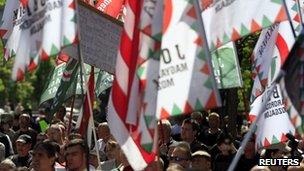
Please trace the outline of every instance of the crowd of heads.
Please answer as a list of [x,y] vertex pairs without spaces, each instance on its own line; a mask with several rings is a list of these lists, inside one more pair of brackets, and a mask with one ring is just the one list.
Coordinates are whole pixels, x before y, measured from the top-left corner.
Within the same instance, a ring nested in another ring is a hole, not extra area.
[[[132,170],[126,156],[118,143],[113,136],[107,122],[96,123],[95,126],[97,141],[92,140],[90,145],[86,140],[86,135],[80,135],[77,130],[73,128],[69,128],[67,120],[66,109],[62,106],[56,114],[47,128],[41,128],[42,121],[46,122],[44,117],[33,118],[30,113],[22,111],[9,120],[1,120],[0,139],[0,171],[23,170],[41,171],[56,170],[71,170],[75,171],[90,170]],[[242,129],[239,129],[236,136],[232,136],[227,130],[227,123],[223,121],[226,118],[214,112],[194,112],[190,115],[186,115],[173,117],[168,120],[164,119],[157,122],[157,129],[159,133],[158,140],[158,154],[154,161],[149,164],[145,170],[149,171],[160,170],[176,171],[180,170],[205,171],[209,171],[213,170],[218,171],[227,170],[239,147],[248,129],[248,125],[242,125]],[[287,143],[279,143],[268,147],[264,149],[256,149],[254,136],[250,138],[235,169],[240,171],[253,170],[290,170],[303,169],[303,163],[299,166],[286,168],[278,166],[268,167],[256,166],[259,158],[281,158],[291,156],[301,157],[304,144],[301,140],[294,140]]]

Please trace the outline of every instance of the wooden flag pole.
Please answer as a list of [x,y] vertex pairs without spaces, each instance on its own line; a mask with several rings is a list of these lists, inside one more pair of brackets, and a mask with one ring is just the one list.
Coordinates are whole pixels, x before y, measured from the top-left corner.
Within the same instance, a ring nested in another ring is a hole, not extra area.
[[[74,106],[76,94],[76,90],[75,89],[75,93],[72,98],[71,111],[69,119],[68,128],[66,132],[66,136],[68,136],[71,132],[72,123],[73,113]],[[77,86],[77,83],[76,84]]]
[[[80,32],[79,17],[80,19],[79,10],[78,2],[80,1],[74,0],[77,2],[76,5],[76,10],[78,22],[77,23],[77,32],[79,40],[79,44],[77,46],[79,58],[81,65],[81,77],[82,83],[81,87],[83,87],[85,83],[86,93],[86,98],[88,98],[89,111],[90,115],[90,120],[93,119],[93,114],[91,101],[90,96],[88,92],[89,92],[89,88],[87,83],[87,79],[84,72],[85,72],[84,62],[80,45],[81,37]],[[101,165],[99,153],[97,145],[97,141],[95,128],[93,126],[93,133],[95,144],[95,148],[97,155],[98,165],[100,169]],[[87,154],[87,159],[89,155],[90,154]],[[90,122],[89,120],[89,123],[93,123],[95,122]],[[83,78],[84,79],[84,83],[83,80]],[[84,78],[83,77],[84,75]],[[89,168],[88,169],[89,171]]]

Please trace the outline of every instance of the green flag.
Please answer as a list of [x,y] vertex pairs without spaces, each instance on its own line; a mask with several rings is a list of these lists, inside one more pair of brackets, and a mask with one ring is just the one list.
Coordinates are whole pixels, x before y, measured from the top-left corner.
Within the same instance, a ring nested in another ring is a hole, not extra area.
[[48,82],[46,88],[44,90],[43,94],[41,96],[40,100],[40,104],[41,104],[53,98],[54,98],[59,86],[60,86],[62,74],[66,67],[66,63],[64,62],[59,65],[55,67],[51,73],[48,78]]
[[[66,65],[66,66],[62,74],[62,75],[59,87],[58,88],[54,97],[51,105],[50,108],[51,109],[50,114],[53,115],[69,96],[67,96],[68,89],[71,87],[73,88],[73,82],[75,82],[77,78],[77,74],[79,69],[79,65],[78,61],[72,58],[70,58],[70,59]],[[49,117],[48,119],[50,119]]]
[[112,86],[113,80],[114,80],[114,76],[105,71],[101,70],[98,73],[97,80],[94,82],[96,82],[95,89],[95,93],[97,97],[101,94],[107,89]]
[[242,87],[242,81],[240,73],[240,69],[237,57],[233,43],[229,43],[219,48],[215,51],[212,54],[212,64],[214,69],[214,73],[218,89],[224,89],[236,87]]

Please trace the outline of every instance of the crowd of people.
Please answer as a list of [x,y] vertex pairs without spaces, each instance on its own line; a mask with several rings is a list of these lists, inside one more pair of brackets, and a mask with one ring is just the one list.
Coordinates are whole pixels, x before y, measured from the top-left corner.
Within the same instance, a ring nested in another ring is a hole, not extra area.
[[[53,120],[49,125],[45,132],[39,124],[43,117],[33,118],[31,113],[25,110],[18,111],[11,115],[14,117],[1,118],[0,135],[0,171],[11,171],[15,170],[22,171],[30,170],[35,171],[62,171],[67,170],[71,171],[96,170],[121,170],[126,171],[133,170],[115,138],[111,135],[111,131],[106,121],[100,123],[96,126],[97,142],[90,149],[82,134],[78,134],[76,130],[68,131],[68,125],[65,107],[61,107],[55,115]],[[248,130],[248,126],[244,125],[239,130],[238,137],[232,137],[227,130],[226,125],[218,114],[214,112],[193,112],[191,115],[174,117],[169,120],[164,120],[158,121],[159,142],[158,155],[152,163],[147,166],[146,170],[156,170],[179,171],[185,170],[200,171],[222,171],[227,170],[236,153],[245,134]],[[295,140],[284,143],[275,144],[260,150],[255,150],[255,139],[253,135],[247,144],[235,170],[240,171],[255,170],[287,170],[291,171],[296,170],[304,170],[304,162],[297,166],[288,167],[278,166],[270,166],[272,167],[257,166],[260,158],[281,158],[293,156],[301,157],[304,146],[301,140]]]

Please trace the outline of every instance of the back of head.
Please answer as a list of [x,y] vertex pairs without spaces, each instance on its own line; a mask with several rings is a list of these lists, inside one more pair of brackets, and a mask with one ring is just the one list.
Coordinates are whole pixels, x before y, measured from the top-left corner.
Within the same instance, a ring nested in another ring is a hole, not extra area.
[[0,170],[10,170],[11,169],[12,170],[16,168],[16,165],[13,163],[14,162],[9,159],[6,159],[4,160],[0,163]]
[[176,163],[171,163],[173,164],[170,164],[168,168],[167,167],[166,171],[184,171],[184,168],[180,165]]
[[271,171],[268,167],[264,166],[259,166],[257,165],[253,167],[253,169],[252,167],[250,171]]
[[66,146],[65,149],[67,149],[71,147],[77,146],[81,146],[80,147],[83,152],[86,152],[86,148],[87,150],[85,143],[83,139],[73,139],[70,141],[69,142]]

